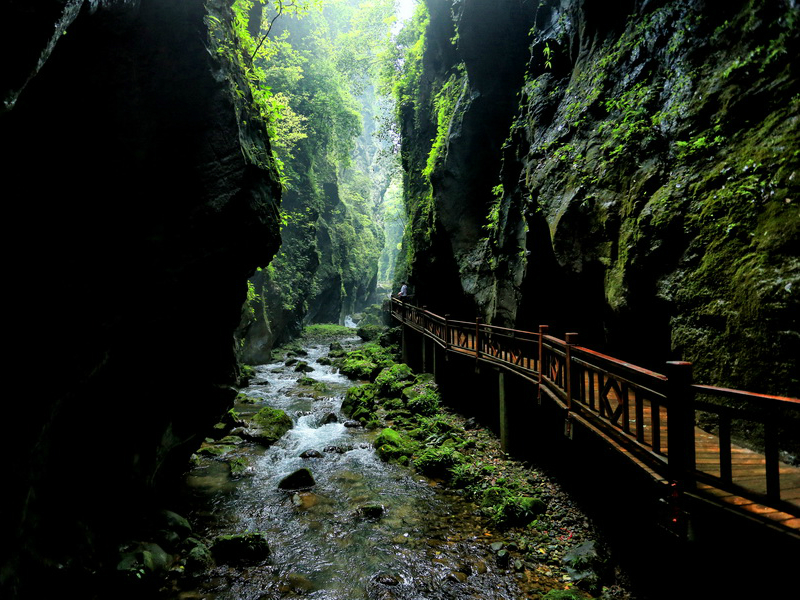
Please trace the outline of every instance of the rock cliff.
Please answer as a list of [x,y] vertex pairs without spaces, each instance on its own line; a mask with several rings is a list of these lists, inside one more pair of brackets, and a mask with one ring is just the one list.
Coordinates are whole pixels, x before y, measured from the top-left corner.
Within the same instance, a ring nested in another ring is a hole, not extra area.
[[231,93],[230,79],[240,76],[212,50],[206,23],[209,10],[224,21],[228,2],[154,0],[52,1],[37,3],[13,2],[3,7],[4,51],[9,68],[0,82],[4,102],[0,132],[6,152],[2,163],[7,247],[6,297],[10,297],[11,336],[13,393],[7,394],[4,421],[12,468],[4,494],[0,587],[3,597],[38,597],[79,584],[87,598],[100,578],[95,568],[116,558],[115,541],[138,526],[140,516],[163,499],[164,484],[174,479],[206,431],[231,406],[237,374],[233,340],[249,278],[258,264],[267,264],[279,244],[277,216],[280,192],[267,163],[256,159],[269,153],[263,125],[240,114],[244,104]]
[[413,225],[405,243],[411,279],[421,303],[467,318],[475,313],[494,323],[532,329],[545,322],[557,332],[578,331],[584,344],[659,370],[670,358],[694,361],[697,378],[709,383],[795,396],[800,395],[800,369],[798,223],[798,72],[793,60],[800,41],[797,3],[744,0],[726,3],[634,0],[610,4],[592,0],[502,1],[498,2],[427,0],[414,25],[399,95],[407,201]]

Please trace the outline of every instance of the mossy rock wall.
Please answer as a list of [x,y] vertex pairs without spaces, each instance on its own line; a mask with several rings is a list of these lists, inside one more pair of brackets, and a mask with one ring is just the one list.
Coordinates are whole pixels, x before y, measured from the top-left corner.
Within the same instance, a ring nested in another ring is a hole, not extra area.
[[[3,419],[12,426],[8,443],[17,450],[4,494],[2,526],[4,551],[0,560],[0,597],[114,596],[94,588],[106,581],[101,568],[116,557],[119,539],[140,528],[139,514],[162,499],[165,487],[177,483],[204,434],[232,405],[237,373],[232,337],[246,293],[245,282],[259,264],[267,264],[278,247],[280,188],[269,163],[269,143],[263,122],[242,112],[251,99],[232,94],[231,83],[245,76],[212,49],[207,26],[211,16],[228,23],[230,3],[219,0],[168,0],[88,2],[70,1],[4,4],[3,12],[4,65],[0,88],[5,104],[0,111],[0,138],[11,151],[2,159],[6,223],[19,234],[6,282],[19,325],[10,329],[16,356],[38,363],[36,381],[46,392],[31,415],[14,389]],[[75,457],[86,457],[95,476],[75,478]]]
[[[693,361],[697,380],[707,383],[793,396],[800,395],[798,314],[800,203],[798,196],[798,88],[799,8],[789,1],[740,0],[724,4],[697,1],[606,3],[550,0],[521,9],[516,2],[493,3],[491,11],[479,0],[464,0],[452,11],[448,2],[428,0],[428,20],[418,74],[404,89],[409,100],[398,109],[403,129],[407,204],[414,223],[406,243],[409,268],[420,302],[439,314],[475,311],[488,322],[533,330],[547,322],[556,334],[577,330],[583,344],[661,372],[667,359]],[[462,93],[450,104],[444,98],[457,77]],[[492,115],[482,103],[494,98]]]

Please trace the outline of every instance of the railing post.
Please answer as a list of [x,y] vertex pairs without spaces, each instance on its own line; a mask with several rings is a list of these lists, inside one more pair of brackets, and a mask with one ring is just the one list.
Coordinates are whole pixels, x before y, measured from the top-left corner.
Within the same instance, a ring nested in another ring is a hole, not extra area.
[[569,412],[572,408],[572,370],[572,346],[577,345],[578,333],[565,333],[565,386],[567,410]]
[[422,372],[429,372],[428,358],[427,354],[428,339],[426,333],[428,331],[429,319],[427,310],[427,306],[422,306],[421,323],[422,331],[420,335],[422,346]]
[[565,333],[565,354],[564,375],[565,379],[564,384],[566,396],[566,413],[564,435],[572,440],[572,421],[571,417],[572,409],[572,353],[572,346],[577,343],[577,333]]
[[537,396],[538,404],[541,404],[542,396],[542,392],[541,390],[543,382],[544,363],[543,346],[543,339],[549,329],[549,325],[539,325],[538,355],[538,379]]
[[681,361],[669,361],[666,366],[667,384],[667,403],[668,417],[667,422],[668,432],[668,464],[671,478],[681,484],[684,489],[694,488],[695,454],[694,423],[695,423],[694,394],[692,387],[692,363]]
[[474,343],[475,347],[476,364],[479,357],[480,351],[480,329],[481,319],[480,317],[476,317],[475,339]]
[[449,323],[450,315],[446,313],[444,317],[445,321],[445,327],[444,332],[445,336],[444,344],[445,342],[445,351],[449,350],[450,344],[450,334]]

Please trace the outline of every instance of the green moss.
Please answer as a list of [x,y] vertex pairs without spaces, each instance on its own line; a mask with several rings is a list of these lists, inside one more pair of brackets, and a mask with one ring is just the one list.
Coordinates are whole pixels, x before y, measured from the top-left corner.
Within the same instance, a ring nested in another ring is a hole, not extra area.
[[243,475],[248,471],[249,463],[247,459],[242,457],[238,457],[228,461],[232,477],[239,477]]
[[419,472],[431,477],[450,478],[452,469],[466,461],[465,457],[451,446],[446,445],[438,447],[429,447],[422,451],[413,461],[414,466]]
[[587,596],[585,593],[577,589],[569,589],[567,590],[552,590],[546,593],[542,598],[542,600],[586,600]]
[[353,331],[350,327],[341,326],[337,324],[312,324],[304,327],[302,337],[306,339],[323,339],[352,336]]
[[383,461],[407,463],[410,458],[418,447],[418,445],[415,441],[391,428],[384,428],[375,440],[374,444],[377,454]]
[[282,437],[293,425],[291,418],[282,410],[269,407],[264,407],[252,417],[252,421],[257,425],[262,432],[262,437],[266,440],[276,441]]
[[381,395],[387,397],[393,397],[399,395],[404,388],[412,384],[414,380],[414,375],[410,367],[402,362],[383,369],[376,378],[375,382]]
[[383,368],[391,366],[394,362],[394,358],[390,351],[375,343],[367,343],[357,350],[349,352],[345,355],[345,359],[340,366],[340,371],[349,377],[357,379],[366,379],[373,380],[380,372]]
[[427,416],[432,416],[439,410],[440,404],[440,395],[437,384],[430,380],[424,380],[417,379],[414,384],[403,389],[403,396],[409,410],[420,415]]
[[235,450],[235,446],[223,444],[214,444],[212,445],[204,445],[195,453],[199,456],[203,456],[217,458]]

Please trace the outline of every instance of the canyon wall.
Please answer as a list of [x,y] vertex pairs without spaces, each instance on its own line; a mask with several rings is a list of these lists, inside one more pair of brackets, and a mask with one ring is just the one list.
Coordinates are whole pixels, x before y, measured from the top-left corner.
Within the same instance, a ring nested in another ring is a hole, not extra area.
[[660,371],[668,359],[692,360],[698,381],[798,397],[799,311],[798,91],[799,6],[793,1],[742,0],[725,3],[633,0],[609,4],[595,0],[503,1],[498,2],[429,0],[406,32],[408,50],[398,93],[410,228],[405,243],[406,269],[420,303],[454,318],[482,317],[489,322],[531,330],[548,323],[556,334],[575,330],[583,344]]
[[190,454],[231,404],[238,375],[233,336],[247,292],[247,279],[258,265],[267,264],[279,245],[278,210],[280,191],[269,163],[269,144],[263,123],[242,114],[248,101],[231,93],[238,72],[213,49],[206,24],[210,13],[223,22],[230,17],[228,1],[151,0],[53,1],[37,3],[13,2],[3,7],[4,74],[1,82],[4,105],[0,115],[7,274],[5,292],[9,305],[12,393],[5,393],[4,422],[11,469],[4,492],[0,586],[3,597],[37,597],[78,586],[87,598],[101,578],[96,569],[118,559],[116,542],[138,529],[142,515],[163,501],[165,488],[177,482]]

